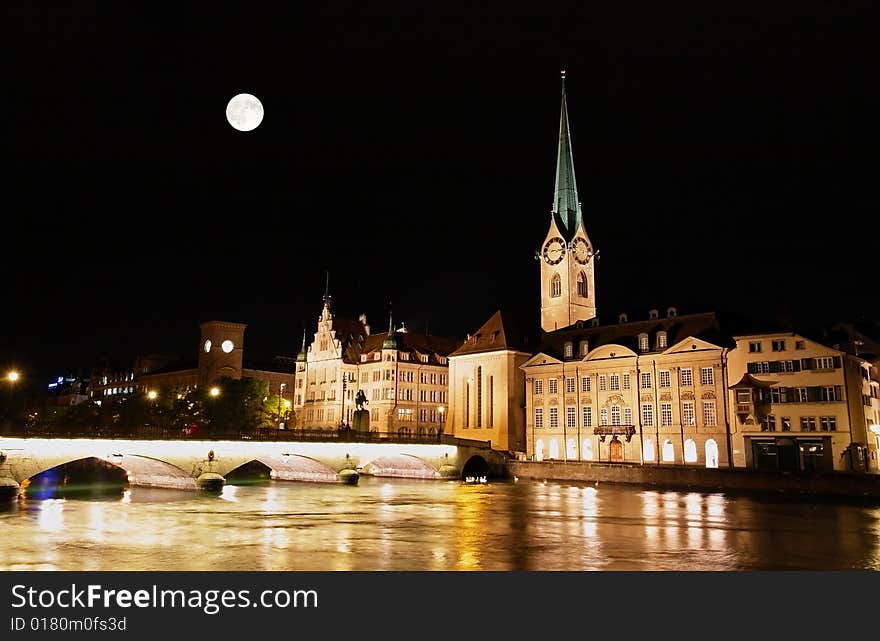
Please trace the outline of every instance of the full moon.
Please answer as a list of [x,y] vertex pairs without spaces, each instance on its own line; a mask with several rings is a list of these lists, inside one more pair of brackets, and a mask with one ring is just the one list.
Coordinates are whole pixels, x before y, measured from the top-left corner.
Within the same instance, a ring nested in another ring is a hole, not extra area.
[[261,124],[263,117],[264,111],[262,104],[259,99],[250,94],[244,93],[237,95],[230,100],[227,106],[226,111],[227,120],[232,127],[240,131],[251,131]]

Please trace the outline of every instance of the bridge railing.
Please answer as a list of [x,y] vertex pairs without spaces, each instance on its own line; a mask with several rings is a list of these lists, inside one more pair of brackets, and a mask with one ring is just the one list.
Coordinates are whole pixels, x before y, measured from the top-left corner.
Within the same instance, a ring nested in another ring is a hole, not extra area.
[[281,442],[388,443],[438,444],[457,445],[460,440],[450,435],[440,434],[427,435],[415,433],[385,432],[358,432],[348,429],[323,430],[319,429],[262,429],[251,431],[215,429],[201,429],[195,430],[150,426],[130,428],[109,428],[103,427],[87,428],[41,427],[28,427],[8,428],[0,431],[0,436],[15,437],[60,439],[83,438],[129,440],[179,440],[183,441],[220,440]]

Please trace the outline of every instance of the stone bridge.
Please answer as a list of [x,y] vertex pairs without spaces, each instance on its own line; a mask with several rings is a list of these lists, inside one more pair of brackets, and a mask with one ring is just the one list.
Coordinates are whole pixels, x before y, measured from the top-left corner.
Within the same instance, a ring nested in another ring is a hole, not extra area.
[[222,484],[222,478],[248,466],[257,466],[267,471],[270,478],[295,481],[338,482],[342,470],[355,470],[359,473],[381,476],[433,479],[458,479],[464,474],[498,476],[503,475],[506,457],[483,443],[472,441],[464,443],[389,443],[204,440],[164,440],[0,437],[0,484],[16,490],[18,485],[58,466],[93,459],[118,467],[125,471],[130,485],[182,489],[198,489],[200,479],[212,478]]

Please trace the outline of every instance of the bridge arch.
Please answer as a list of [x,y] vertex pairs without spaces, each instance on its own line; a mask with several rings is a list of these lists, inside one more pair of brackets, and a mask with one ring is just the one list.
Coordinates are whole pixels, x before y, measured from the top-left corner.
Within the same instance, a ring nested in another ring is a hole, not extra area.
[[362,472],[368,475],[428,479],[437,479],[442,477],[439,470],[419,457],[408,454],[395,454],[387,456],[380,456],[362,466]]
[[469,457],[462,469],[461,476],[466,479],[469,477],[477,478],[484,477],[489,477],[491,472],[488,461],[481,455],[476,454]]
[[117,464],[95,456],[85,456],[61,462],[30,475],[21,481],[21,489],[26,497],[41,499],[55,498],[60,495],[87,492],[91,494],[118,493],[130,484],[127,471]]
[[299,454],[291,454],[285,453],[280,455],[262,456],[257,457],[244,465],[260,464],[269,469],[269,478],[279,480],[321,482],[335,483],[337,479],[337,471],[325,463],[314,458]]

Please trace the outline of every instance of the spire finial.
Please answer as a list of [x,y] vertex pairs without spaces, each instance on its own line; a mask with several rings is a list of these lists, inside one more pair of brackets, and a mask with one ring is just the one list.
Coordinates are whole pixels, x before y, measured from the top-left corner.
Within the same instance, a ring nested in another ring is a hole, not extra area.
[[388,334],[391,335],[393,334],[393,310],[392,303],[393,302],[389,301],[389,325]]
[[578,196],[574,168],[565,86],[566,70],[560,69],[562,88],[556,180],[552,210],[554,216],[562,232],[569,237],[573,236],[581,220],[581,207]]

